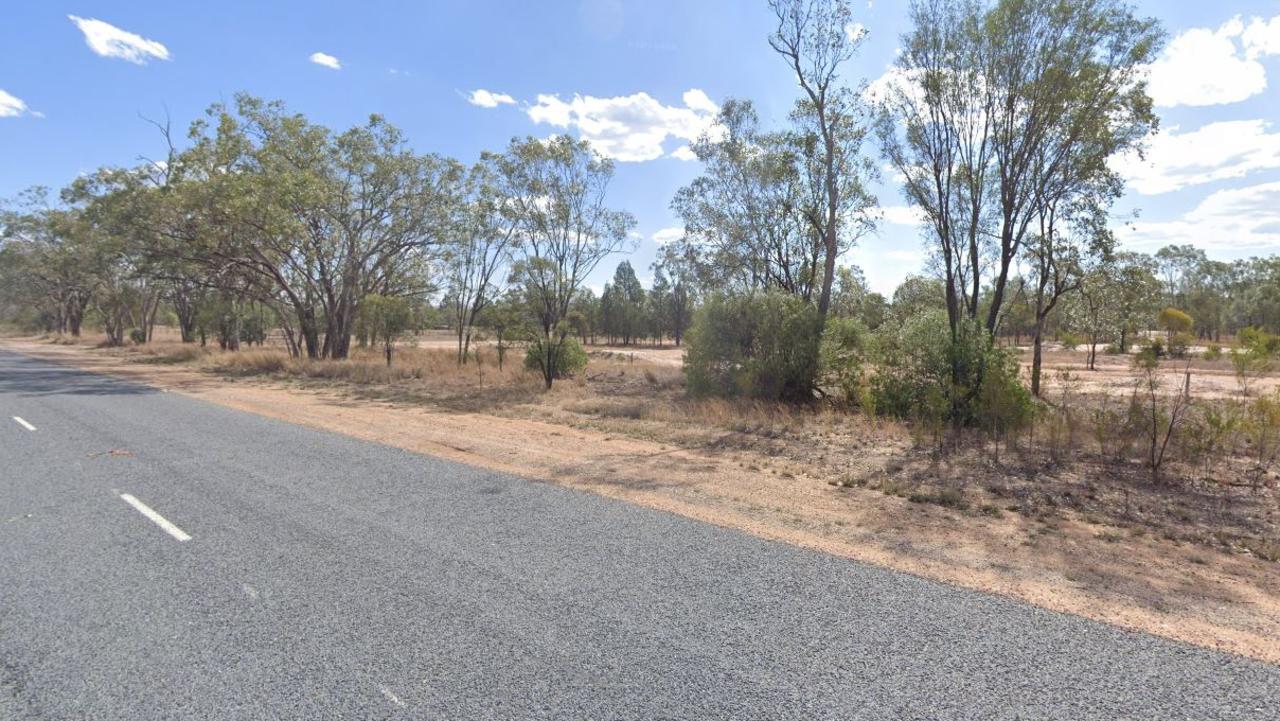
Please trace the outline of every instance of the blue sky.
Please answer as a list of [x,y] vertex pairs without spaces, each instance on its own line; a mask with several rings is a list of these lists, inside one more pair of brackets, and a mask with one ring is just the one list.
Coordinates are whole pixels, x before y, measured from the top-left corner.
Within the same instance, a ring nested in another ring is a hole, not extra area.
[[[514,136],[569,132],[587,136],[619,161],[611,202],[638,217],[639,246],[631,260],[645,278],[658,242],[675,234],[669,199],[700,170],[681,150],[727,97],[752,98],[766,124],[782,124],[795,96],[792,79],[766,43],[771,18],[763,0],[624,0],[375,2],[221,0],[215,3],[7,0],[0,12],[0,198],[37,183],[57,187],[101,165],[129,164],[161,150],[160,139],[140,115],[161,119],[167,111],[180,129],[212,103],[242,90],[273,99],[335,128],[348,127],[377,111],[405,130],[414,147],[471,161],[484,149],[501,149]],[[1274,125],[1280,101],[1280,1],[1146,2],[1137,8],[1164,21],[1171,45],[1152,71],[1152,89],[1164,125],[1147,162],[1122,161],[1131,189],[1117,210],[1116,225],[1128,247],[1150,251],[1170,242],[1198,244],[1220,260],[1280,252],[1280,128]],[[876,191],[887,216],[880,232],[845,258],[863,267],[874,288],[888,293],[905,274],[919,270],[924,257],[918,230],[888,174]],[[906,25],[906,3],[899,0],[856,1],[856,18],[871,34],[847,73],[851,82],[876,79],[887,71]],[[610,261],[591,282],[598,287],[613,271]]]

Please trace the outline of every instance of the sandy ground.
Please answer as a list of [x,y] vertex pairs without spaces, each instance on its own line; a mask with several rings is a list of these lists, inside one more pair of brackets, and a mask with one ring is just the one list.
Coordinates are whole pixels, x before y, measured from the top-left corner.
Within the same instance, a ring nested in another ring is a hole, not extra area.
[[1071,519],[1040,520],[1011,512],[995,517],[966,514],[860,488],[836,488],[817,478],[727,450],[687,451],[662,443],[558,423],[365,400],[334,390],[310,390],[282,382],[228,379],[187,367],[136,363],[77,346],[59,346],[33,340],[5,339],[0,344],[19,352],[135,380],[233,408],[588,491],[777,540],[982,591],[1009,596],[1051,609],[1280,664],[1280,565],[1247,556],[1224,553]]

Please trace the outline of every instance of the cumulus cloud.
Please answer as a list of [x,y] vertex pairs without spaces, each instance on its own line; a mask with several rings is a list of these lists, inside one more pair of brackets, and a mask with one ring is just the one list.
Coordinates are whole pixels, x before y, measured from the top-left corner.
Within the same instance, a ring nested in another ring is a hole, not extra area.
[[1232,18],[1217,29],[1193,28],[1178,34],[1151,68],[1149,87],[1150,93],[1158,106],[1208,106],[1238,102],[1262,93],[1267,87],[1266,69],[1260,61],[1263,57],[1280,53],[1280,15],[1269,20],[1254,18],[1247,24],[1239,17]]
[[73,15],[67,16],[83,34],[87,45],[93,52],[103,57],[122,59],[138,65],[146,64],[150,59],[168,60],[170,56],[168,49],[161,43],[121,29],[103,21],[91,18],[83,18]]
[[1170,221],[1136,222],[1115,230],[1120,240],[1131,247],[1152,248],[1173,244],[1191,244],[1208,249],[1260,251],[1264,249],[1280,250],[1280,181],[1241,188],[1220,190],[1209,195],[1196,207],[1179,218]]
[[1176,191],[1191,186],[1217,181],[1243,178],[1253,172],[1280,168],[1280,133],[1271,132],[1272,124],[1264,119],[1210,123],[1196,130],[1181,133],[1174,127],[1153,137],[1149,142],[1145,161],[1132,154],[1116,160],[1116,170],[1123,175],[1134,190],[1145,195],[1154,195]]
[[309,56],[310,62],[328,68],[335,70],[340,70],[342,66],[338,58],[332,55],[321,52],[315,52]]
[[682,227],[669,227],[656,231],[652,236],[652,240],[657,244],[661,246],[678,241],[685,236],[685,229]]
[[504,104],[515,104],[514,98],[508,94],[500,93],[496,93],[483,89],[478,89],[471,92],[467,100],[473,105],[485,108],[494,108]]
[[[561,128],[573,128],[602,155],[623,162],[639,162],[657,159],[667,154],[663,146],[669,138],[691,142],[714,127],[719,108],[701,89],[691,89],[682,95],[683,106],[667,106],[643,92],[610,98],[576,95],[567,102],[556,95],[538,94],[536,103],[525,109],[531,120]],[[679,159],[689,159],[692,153],[678,149],[671,154]]]
[[0,90],[0,118],[11,117],[19,117],[28,114],[32,114],[23,100],[1,89]]

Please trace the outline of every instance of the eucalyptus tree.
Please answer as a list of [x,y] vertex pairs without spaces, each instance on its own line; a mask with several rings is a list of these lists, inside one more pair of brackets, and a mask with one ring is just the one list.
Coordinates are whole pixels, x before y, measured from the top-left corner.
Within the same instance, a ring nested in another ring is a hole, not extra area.
[[983,324],[991,337],[997,332],[1011,270],[1051,205],[1063,206],[1106,173],[1106,160],[1134,148],[1157,125],[1143,75],[1160,48],[1164,36],[1155,20],[1137,18],[1121,0],[1084,0],[1070,4],[1056,0],[916,0],[910,9],[914,28],[902,39],[903,50],[891,79],[878,89],[879,131],[886,158],[901,177],[908,200],[926,215],[943,271],[952,334],[958,335],[962,322],[978,323],[982,280],[989,277],[990,295]]
[[685,237],[676,243],[687,249],[686,258],[697,266],[706,286],[745,292],[761,289],[775,289],[810,300],[821,261],[821,241],[802,214],[803,191],[795,145],[785,133],[763,133],[751,101],[728,99],[723,104],[713,131],[704,133],[691,147],[705,168],[701,175],[676,193],[671,207],[683,222]]
[[865,187],[866,179],[874,174],[874,166],[860,152],[867,130],[867,111],[859,93],[841,81],[841,66],[853,58],[867,33],[853,22],[851,9],[847,0],[768,0],[777,22],[768,42],[787,64],[803,93],[792,115],[798,145],[804,189],[800,206],[809,229],[820,239],[821,250],[816,271],[817,307],[820,322],[827,316],[838,257],[874,226],[870,213],[877,202]]
[[455,207],[456,215],[454,229],[448,242],[442,250],[442,258],[448,301],[457,336],[457,362],[462,365],[467,359],[475,325],[486,307],[500,296],[504,279],[503,271],[509,266],[511,254],[518,239],[519,222],[513,205],[498,189],[498,157],[487,153],[468,171],[462,190],[462,195]]
[[434,255],[447,236],[462,170],[458,164],[432,155],[419,155],[408,149],[401,133],[379,116],[371,116],[367,123],[337,134],[296,114],[288,114],[283,105],[239,94],[233,107],[214,105],[208,119],[193,126],[194,145],[184,159],[195,169],[186,212],[200,219],[201,232],[190,245],[191,256],[212,269],[240,273],[271,288],[272,300],[293,310],[302,349],[312,358],[346,358],[361,299],[369,295],[423,297],[432,290],[429,271]]
[[611,161],[594,153],[587,142],[558,136],[545,140],[535,138],[515,139],[497,162],[501,191],[518,223],[514,273],[538,328],[538,338],[530,349],[548,390],[561,373],[560,362],[571,330],[565,322],[574,298],[589,274],[608,256],[622,249],[635,222],[630,214],[607,207],[607,190],[615,169]]
[[80,337],[85,314],[102,279],[104,257],[80,220],[78,211],[52,205],[48,189],[36,187],[23,192],[13,206],[0,214],[0,238],[5,256],[5,292],[13,305],[35,305],[48,319],[48,329]]

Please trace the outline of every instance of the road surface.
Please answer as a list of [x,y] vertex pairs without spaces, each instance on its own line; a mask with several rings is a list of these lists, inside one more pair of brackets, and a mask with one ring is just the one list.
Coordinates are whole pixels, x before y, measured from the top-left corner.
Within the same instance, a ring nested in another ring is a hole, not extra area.
[[1280,669],[757,538],[624,503],[297,426],[0,351],[0,719],[893,719],[1280,719]]

